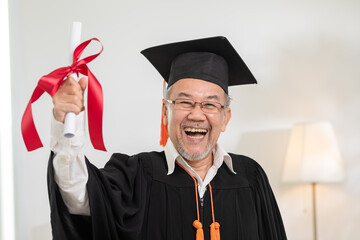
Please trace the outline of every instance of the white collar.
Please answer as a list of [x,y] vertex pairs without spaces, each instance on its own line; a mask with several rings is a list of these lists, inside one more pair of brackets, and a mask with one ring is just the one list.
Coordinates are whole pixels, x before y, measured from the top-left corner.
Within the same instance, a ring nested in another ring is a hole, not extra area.
[[[167,175],[169,175],[173,173],[175,168],[175,161],[178,160],[178,161],[181,165],[185,164],[187,168],[191,168],[178,152],[169,138],[164,149],[165,154],[168,168],[168,172]],[[214,161],[213,165],[216,169],[220,168],[223,162],[224,162],[232,173],[236,174],[236,173],[233,168],[232,159],[230,155],[217,143],[214,149],[213,148]]]

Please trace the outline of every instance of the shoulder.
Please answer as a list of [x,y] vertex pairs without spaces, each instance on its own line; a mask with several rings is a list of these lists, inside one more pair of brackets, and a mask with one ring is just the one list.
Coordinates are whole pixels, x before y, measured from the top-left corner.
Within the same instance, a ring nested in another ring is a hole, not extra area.
[[250,184],[251,185],[255,184],[260,180],[266,180],[267,182],[267,177],[265,172],[258,162],[248,156],[240,155],[229,153],[232,159],[234,171],[239,174],[246,176]]
[[120,169],[128,170],[142,168],[149,172],[153,172],[153,169],[157,169],[166,167],[165,155],[163,151],[162,152],[158,152],[152,151],[154,152],[144,152],[133,155],[129,155],[121,153],[113,153],[110,159],[105,165],[104,169],[117,169],[122,168]]
[[240,170],[241,168],[245,168],[245,169],[250,171],[251,170],[260,169],[258,168],[262,169],[260,165],[253,159],[249,157],[244,155],[240,155],[231,153],[229,153],[232,159],[234,170]]
[[129,155],[121,153],[113,153],[110,159],[106,165],[108,165],[114,163],[123,161],[127,162],[138,161],[158,161],[164,158],[164,152],[157,152],[153,151],[155,152],[144,152],[133,155]]

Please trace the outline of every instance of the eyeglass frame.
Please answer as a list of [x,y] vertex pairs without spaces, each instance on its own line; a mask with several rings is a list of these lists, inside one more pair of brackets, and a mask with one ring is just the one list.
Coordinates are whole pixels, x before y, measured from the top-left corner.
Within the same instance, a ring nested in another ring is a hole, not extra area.
[[[225,105],[222,105],[222,104],[218,102],[208,101],[197,102],[191,99],[181,98],[179,98],[174,100],[164,99],[166,102],[174,104],[175,107],[176,105],[176,101],[181,100],[192,102],[193,102],[191,109],[181,109],[186,111],[190,111],[194,109],[195,109],[197,103],[198,104],[200,105],[200,109],[205,113],[216,113],[220,112],[221,109],[225,109]],[[217,110],[217,112],[207,112],[203,110],[204,108],[204,103],[209,103],[214,104],[214,105]],[[220,108],[217,107],[216,104],[220,105]]]

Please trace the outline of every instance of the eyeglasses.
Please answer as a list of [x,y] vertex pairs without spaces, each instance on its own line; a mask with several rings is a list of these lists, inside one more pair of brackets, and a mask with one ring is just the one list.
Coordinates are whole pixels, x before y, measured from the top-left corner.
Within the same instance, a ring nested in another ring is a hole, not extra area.
[[203,112],[206,113],[213,113],[211,114],[218,113],[222,108],[223,110],[224,106],[217,102],[208,101],[198,102],[195,101],[190,99],[180,99],[170,100],[166,99],[164,100],[168,102],[174,104],[175,109],[189,111],[193,110],[195,108],[196,104],[200,104],[200,106]]

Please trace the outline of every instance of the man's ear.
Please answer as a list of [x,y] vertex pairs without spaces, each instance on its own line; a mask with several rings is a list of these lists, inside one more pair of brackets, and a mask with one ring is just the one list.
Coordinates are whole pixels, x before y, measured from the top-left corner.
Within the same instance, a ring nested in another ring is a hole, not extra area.
[[229,108],[225,108],[224,111],[225,111],[224,116],[223,123],[221,129],[221,130],[223,133],[226,129],[226,127],[231,117],[231,109]]
[[168,124],[168,110],[166,105],[164,101],[162,107],[162,117],[163,123],[166,127]]

